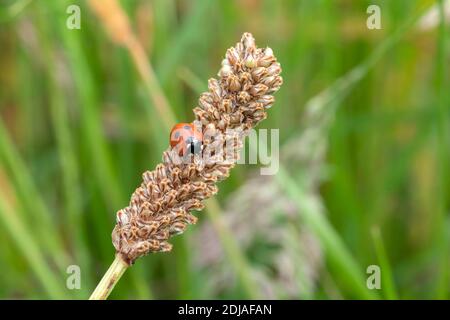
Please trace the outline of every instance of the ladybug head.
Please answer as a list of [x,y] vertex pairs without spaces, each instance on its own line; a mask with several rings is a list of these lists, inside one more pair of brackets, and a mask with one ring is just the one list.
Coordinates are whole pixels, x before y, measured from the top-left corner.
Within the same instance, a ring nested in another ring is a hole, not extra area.
[[191,136],[186,139],[186,145],[188,153],[189,154],[198,154],[201,152],[202,146],[202,141],[193,136]]

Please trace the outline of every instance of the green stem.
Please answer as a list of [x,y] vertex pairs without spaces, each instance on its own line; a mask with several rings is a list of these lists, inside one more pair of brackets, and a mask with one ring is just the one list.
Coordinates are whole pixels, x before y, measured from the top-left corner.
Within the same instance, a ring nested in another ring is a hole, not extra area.
[[90,297],[89,300],[106,300],[126,270],[129,266],[122,258],[120,254],[117,254],[114,260],[109,268],[103,277]]

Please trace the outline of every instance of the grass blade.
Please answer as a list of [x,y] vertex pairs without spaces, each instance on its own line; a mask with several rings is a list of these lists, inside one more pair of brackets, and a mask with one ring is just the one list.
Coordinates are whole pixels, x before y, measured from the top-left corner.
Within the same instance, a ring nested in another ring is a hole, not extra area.
[[398,296],[392,272],[387,254],[385,248],[381,235],[379,228],[374,228],[372,231],[372,237],[374,244],[376,253],[381,270],[381,278],[382,290],[386,299],[393,300],[397,300]]

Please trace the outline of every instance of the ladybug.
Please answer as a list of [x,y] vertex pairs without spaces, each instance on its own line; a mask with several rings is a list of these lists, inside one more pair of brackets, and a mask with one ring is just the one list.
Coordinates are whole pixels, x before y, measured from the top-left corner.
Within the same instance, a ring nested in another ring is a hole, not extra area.
[[202,147],[202,141],[203,135],[200,127],[195,125],[191,123],[177,123],[172,129],[170,135],[170,145],[172,149],[178,148],[180,156],[184,156],[188,154],[200,154]]

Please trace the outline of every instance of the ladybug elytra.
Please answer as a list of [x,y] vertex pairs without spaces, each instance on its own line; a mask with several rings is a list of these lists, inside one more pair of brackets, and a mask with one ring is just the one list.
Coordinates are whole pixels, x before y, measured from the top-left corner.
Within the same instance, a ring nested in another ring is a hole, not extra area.
[[177,123],[172,129],[170,135],[170,144],[172,148],[178,148],[180,156],[184,156],[188,154],[200,154],[202,147],[202,140],[203,136],[202,133],[201,128],[191,123]]

